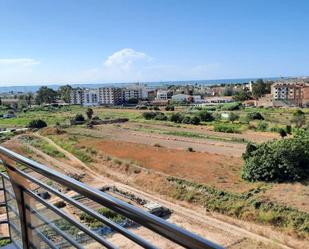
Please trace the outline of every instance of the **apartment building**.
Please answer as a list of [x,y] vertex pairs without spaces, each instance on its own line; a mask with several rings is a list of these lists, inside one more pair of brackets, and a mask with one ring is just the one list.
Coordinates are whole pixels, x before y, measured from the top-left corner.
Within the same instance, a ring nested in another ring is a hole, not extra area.
[[70,104],[75,105],[81,105],[83,102],[83,89],[77,88],[76,89],[72,89],[70,93]]
[[81,103],[85,106],[94,106],[99,105],[99,93],[98,89],[84,89],[83,92],[83,103]]
[[103,87],[102,88],[92,89],[72,89],[70,95],[70,104],[73,104],[86,106],[107,105],[114,105],[121,104],[122,102],[122,92],[121,88]]
[[121,104],[122,102],[122,93],[121,88],[105,87],[104,88],[100,88],[98,89],[99,97],[99,103],[103,105],[114,105]]
[[271,86],[271,90],[273,101],[273,105],[276,106],[300,106],[298,107],[308,106],[309,102],[309,83],[306,82],[302,80],[291,80],[289,81],[279,81],[275,83]]

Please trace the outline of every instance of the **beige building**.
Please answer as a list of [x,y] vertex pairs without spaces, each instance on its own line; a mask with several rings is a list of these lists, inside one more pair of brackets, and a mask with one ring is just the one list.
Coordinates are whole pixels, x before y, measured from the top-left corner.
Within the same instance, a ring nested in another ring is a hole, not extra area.
[[279,81],[275,83],[271,86],[271,90],[273,102],[274,107],[275,106],[296,106],[303,107],[308,106],[309,102],[309,83],[308,83],[303,80],[291,80],[289,81]]

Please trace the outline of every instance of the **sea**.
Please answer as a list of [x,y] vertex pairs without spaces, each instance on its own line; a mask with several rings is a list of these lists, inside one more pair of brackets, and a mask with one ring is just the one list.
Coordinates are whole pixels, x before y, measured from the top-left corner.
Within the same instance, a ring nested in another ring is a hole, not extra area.
[[[165,87],[171,85],[206,85],[229,84],[246,83],[250,81],[255,81],[260,78],[243,78],[239,79],[228,79],[206,80],[197,80],[175,81],[149,82],[138,82],[145,84],[150,88],[156,88]],[[30,85],[12,86],[0,86],[0,93],[33,93],[37,91],[41,86],[47,86],[52,89],[57,90],[61,86],[66,84],[50,84],[34,85],[28,84]],[[130,83],[82,83],[84,84],[67,83],[73,87],[91,88],[106,87],[125,87],[131,84],[136,82]],[[269,77],[267,78],[263,78],[263,80],[269,80],[288,79],[288,77]]]

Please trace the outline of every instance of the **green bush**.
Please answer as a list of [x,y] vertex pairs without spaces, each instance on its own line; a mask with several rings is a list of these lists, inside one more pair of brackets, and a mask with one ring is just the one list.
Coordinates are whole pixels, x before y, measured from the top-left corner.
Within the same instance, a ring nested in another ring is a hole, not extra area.
[[236,126],[228,124],[215,124],[214,127],[214,131],[228,133],[240,133],[240,131]]
[[170,117],[170,121],[177,123],[182,123],[182,121],[184,118],[182,114],[180,113],[173,113]]
[[172,105],[167,105],[165,108],[166,111],[174,111],[175,109],[176,108]]
[[257,125],[257,130],[262,131],[266,131],[268,127],[268,123],[265,121],[260,121]]
[[198,117],[199,117],[201,121],[208,122],[213,121],[214,119],[213,115],[206,110],[202,110],[198,112]]
[[236,102],[232,103],[228,103],[221,105],[221,110],[229,110],[227,111],[239,110],[241,106],[241,103],[239,102]]
[[264,117],[260,114],[262,113],[256,112],[251,112],[253,113],[248,113],[247,116],[248,119],[251,120],[264,120]]
[[155,115],[156,116],[155,112],[144,112],[142,115],[145,119],[150,120],[150,119],[154,119]]
[[75,118],[73,119],[78,122],[82,122],[86,120],[85,119],[83,115],[81,114],[76,114]]
[[290,181],[298,181],[308,177],[309,171],[309,139],[297,138],[293,138],[289,139],[286,139],[274,141],[270,141],[259,145],[254,145],[250,143],[247,146],[246,152],[242,155],[245,162],[242,173],[242,178],[249,181],[283,182]]
[[38,120],[34,120],[30,121],[29,125],[28,123],[28,128],[38,128],[38,129],[42,128],[47,127],[47,123],[44,121],[40,119],[36,119]]

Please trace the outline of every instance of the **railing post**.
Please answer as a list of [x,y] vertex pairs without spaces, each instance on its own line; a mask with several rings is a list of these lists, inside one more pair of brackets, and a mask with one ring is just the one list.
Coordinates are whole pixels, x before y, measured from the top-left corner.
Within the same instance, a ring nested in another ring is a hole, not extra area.
[[23,249],[28,249],[30,248],[30,244],[34,245],[37,243],[34,243],[33,238],[31,226],[31,215],[26,209],[26,204],[30,206],[31,206],[29,198],[25,197],[24,190],[25,189],[29,188],[29,183],[23,178],[15,172],[15,168],[4,161],[3,162],[3,163],[8,173],[10,180],[15,196],[18,210],[19,214],[21,232],[22,240],[22,245]]
[[5,206],[6,210],[7,222],[8,230],[10,241],[12,241],[12,237],[10,224],[9,215],[8,206],[7,208],[8,199],[7,197],[5,183],[4,178],[1,174],[2,182],[2,183],[4,198]]

